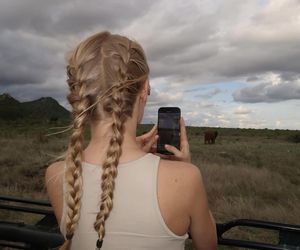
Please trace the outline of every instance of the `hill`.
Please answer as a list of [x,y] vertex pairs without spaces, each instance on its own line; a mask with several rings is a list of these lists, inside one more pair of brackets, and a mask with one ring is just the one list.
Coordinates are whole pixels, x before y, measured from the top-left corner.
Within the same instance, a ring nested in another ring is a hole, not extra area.
[[5,94],[0,95],[0,119],[5,120],[34,119],[34,120],[38,119],[43,120],[58,120],[69,119],[70,115],[70,112],[60,105],[56,100],[51,97],[43,97],[36,100],[25,102],[20,102],[7,93],[3,93]]
[[31,101],[22,103],[22,107],[28,118],[32,119],[36,118],[47,119],[61,119],[68,118],[70,114],[70,112],[68,111],[63,107],[54,99],[50,97],[43,97],[36,100]]
[[3,93],[5,94],[0,95],[0,119],[7,120],[14,120],[18,119],[23,118],[23,114],[24,115],[22,111],[21,103],[8,94],[7,93]]

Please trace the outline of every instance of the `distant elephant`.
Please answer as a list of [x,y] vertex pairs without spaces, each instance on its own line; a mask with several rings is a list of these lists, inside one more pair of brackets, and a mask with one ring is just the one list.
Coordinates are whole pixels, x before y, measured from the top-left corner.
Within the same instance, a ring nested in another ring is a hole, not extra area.
[[216,136],[217,138],[218,132],[216,131],[205,131],[204,134],[204,143],[207,144],[214,144],[215,142]]

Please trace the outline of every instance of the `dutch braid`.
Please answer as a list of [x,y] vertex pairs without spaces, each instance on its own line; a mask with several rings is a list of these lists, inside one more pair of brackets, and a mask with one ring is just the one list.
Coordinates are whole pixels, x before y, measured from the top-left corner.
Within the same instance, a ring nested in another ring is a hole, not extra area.
[[66,215],[66,240],[60,249],[62,250],[66,249],[66,250],[70,249],[72,237],[73,237],[75,229],[79,219],[80,214],[82,191],[82,155],[84,143],[84,131],[86,123],[88,119],[88,114],[87,112],[79,116],[90,104],[88,99],[85,95],[86,89],[85,85],[78,75],[80,72],[73,67],[67,66],[67,72],[69,77],[67,81],[70,89],[70,93],[67,97],[73,108],[72,114],[73,116],[73,131],[71,135],[66,160],[66,164],[67,166],[65,176],[67,186],[68,194],[66,197],[67,210]]
[[[124,94],[128,88],[123,89],[115,92],[114,90],[109,100],[104,100],[104,110],[109,113],[111,113],[112,121],[112,135],[106,157],[105,161],[102,168],[103,169],[101,186],[102,192],[101,197],[100,210],[97,215],[94,225],[95,230],[98,232],[98,239],[96,243],[96,248],[100,249],[102,245],[105,234],[105,222],[109,215],[113,207],[113,194],[115,186],[115,180],[118,172],[117,167],[119,163],[119,159],[122,153],[122,145],[124,137],[124,124],[127,118],[124,112],[124,108],[126,101],[126,97]],[[130,39],[126,46],[119,46],[120,51],[117,55],[119,62],[115,74],[119,79],[118,81],[121,83],[127,80],[128,76],[127,74],[129,59],[130,61]],[[119,84],[115,84],[115,88],[119,88]]]
[[120,93],[116,93],[110,98],[112,110],[112,136],[110,140],[110,144],[107,153],[106,159],[102,167],[103,171],[101,179],[102,179],[101,186],[102,192],[101,197],[101,201],[100,210],[97,215],[94,227],[98,234],[99,239],[96,244],[97,248],[101,248],[102,243],[105,235],[105,221],[108,217],[113,206],[113,193],[115,186],[115,179],[118,173],[117,168],[122,151],[122,145],[124,137],[124,127],[125,117],[122,113],[121,99]]
[[149,70],[143,50],[138,43],[130,41],[128,38],[117,35],[112,35],[108,32],[103,32],[94,35],[82,42],[71,55],[67,69],[70,92],[68,99],[73,108],[73,132],[71,136],[66,159],[67,170],[65,176],[67,184],[67,190],[66,201],[67,205],[66,226],[66,237],[67,239],[60,249],[63,250],[69,250],[71,245],[72,238],[79,220],[81,204],[82,190],[82,158],[84,142],[84,129],[88,120],[92,122],[101,120],[102,116],[111,118],[111,126],[112,134],[106,154],[106,157],[102,165],[101,190],[102,188],[100,210],[97,215],[94,227],[98,234],[97,248],[101,248],[105,232],[105,222],[109,215],[113,207],[113,194],[115,186],[115,179],[118,173],[117,168],[122,151],[122,147],[124,136],[124,125],[128,117],[132,116],[133,107],[137,96],[149,74]]

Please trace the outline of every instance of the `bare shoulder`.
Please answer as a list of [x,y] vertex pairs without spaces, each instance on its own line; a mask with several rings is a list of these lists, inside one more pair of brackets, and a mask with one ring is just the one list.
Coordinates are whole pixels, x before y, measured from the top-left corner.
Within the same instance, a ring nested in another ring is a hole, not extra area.
[[[197,190],[202,189],[202,177],[200,169],[192,163],[188,163],[177,161],[161,160],[161,170],[160,170],[166,180],[168,180],[173,183],[176,183],[176,187],[177,186],[186,194],[190,194],[187,196],[192,196],[195,192]],[[192,199],[192,197],[186,197],[188,200],[188,198]]]
[[202,180],[201,172],[199,168],[200,167],[198,167],[191,163],[189,163],[177,161],[161,160],[161,167],[166,171],[170,173],[168,174],[180,176],[183,181],[188,181],[188,183],[194,184]]
[[50,183],[50,185],[54,182],[59,181],[63,175],[64,170],[64,166],[65,162],[63,161],[58,161],[53,163],[47,167],[45,175],[45,183],[47,187]]
[[59,223],[61,218],[62,212],[63,190],[64,165],[65,163],[64,161],[60,161],[58,162],[53,163],[46,168],[45,179],[45,185],[47,190],[47,194],[54,211],[56,218]]

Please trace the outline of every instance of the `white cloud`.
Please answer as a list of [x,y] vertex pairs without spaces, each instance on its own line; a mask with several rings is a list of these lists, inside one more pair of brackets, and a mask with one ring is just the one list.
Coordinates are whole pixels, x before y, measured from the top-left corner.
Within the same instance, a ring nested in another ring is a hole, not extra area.
[[183,94],[182,92],[171,91],[167,92],[154,88],[151,89],[151,94],[148,100],[147,105],[152,106],[158,106],[156,107],[170,105],[175,106],[180,103],[182,102]]
[[252,110],[249,109],[245,107],[241,106],[239,106],[234,112],[234,114],[239,115],[246,115],[252,113]]
[[282,123],[282,121],[278,120],[276,122],[276,127],[281,127]]

